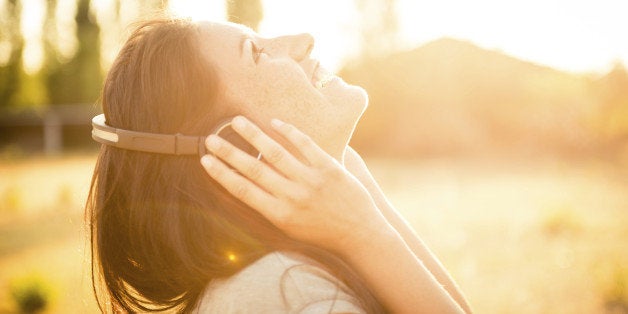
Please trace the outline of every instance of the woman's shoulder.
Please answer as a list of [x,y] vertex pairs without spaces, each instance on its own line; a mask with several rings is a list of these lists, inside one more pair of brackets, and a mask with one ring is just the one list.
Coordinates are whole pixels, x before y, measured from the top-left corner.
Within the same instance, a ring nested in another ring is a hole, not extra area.
[[198,313],[245,313],[253,311],[257,313],[362,313],[357,301],[349,292],[348,288],[336,278],[307,258],[294,253],[280,252],[273,252],[266,255],[229,278],[212,281],[207,287],[201,299],[197,308]]

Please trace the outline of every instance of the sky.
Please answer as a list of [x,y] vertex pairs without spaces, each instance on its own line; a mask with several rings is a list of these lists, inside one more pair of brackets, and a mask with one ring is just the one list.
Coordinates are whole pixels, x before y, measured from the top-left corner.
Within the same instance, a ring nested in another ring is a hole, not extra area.
[[[624,0],[528,0],[524,1],[502,0],[435,0],[431,1],[409,0],[397,0],[397,11],[399,18],[399,41],[401,49],[411,49],[430,41],[445,36],[470,41],[484,48],[501,51],[521,59],[575,73],[589,72],[606,73],[618,61],[628,66],[628,3]],[[337,70],[347,59],[356,54],[359,25],[359,16],[354,7],[354,0],[263,0],[265,18],[258,29],[264,37],[305,32],[311,33],[317,39],[313,54],[330,69]],[[30,68],[36,69],[41,62],[41,46],[36,40],[41,34],[41,28],[37,25],[42,21],[44,0],[23,0],[24,6],[23,30],[26,34],[27,42],[25,61]],[[179,15],[200,19],[225,20],[224,0],[170,0],[172,10]],[[72,30],[73,0],[59,0],[61,28]],[[102,19],[112,0],[93,0],[94,10]],[[62,49],[68,55],[76,45],[69,37]],[[110,42],[119,42],[117,31],[104,40]],[[103,55],[110,59],[116,55],[114,51]],[[0,59],[3,52],[0,46]]]
[[618,60],[628,65],[628,2],[624,0],[527,0],[523,1],[485,0],[461,1],[455,0],[421,1],[403,0],[401,4],[407,7],[403,10],[399,10],[400,19],[404,24],[402,28],[408,41],[417,44],[443,36],[448,36],[467,39],[483,47],[500,50],[523,59],[532,61],[572,72],[606,71]]
[[[606,72],[618,61],[628,65],[628,3],[624,0],[528,0],[524,1],[502,0],[436,0],[430,1],[408,0],[397,0],[401,48],[410,49],[435,39],[446,36],[470,41],[482,47],[500,51],[519,58],[570,72]],[[289,33],[311,32],[317,40],[317,47],[314,52],[333,69],[339,67],[345,59],[355,53],[357,25],[359,21],[352,0],[328,0],[310,1],[264,0],[265,19],[260,26],[260,33],[267,36]],[[203,1],[180,0],[179,13],[201,17],[210,10],[194,9],[195,4]],[[213,11],[223,13],[219,0]]]

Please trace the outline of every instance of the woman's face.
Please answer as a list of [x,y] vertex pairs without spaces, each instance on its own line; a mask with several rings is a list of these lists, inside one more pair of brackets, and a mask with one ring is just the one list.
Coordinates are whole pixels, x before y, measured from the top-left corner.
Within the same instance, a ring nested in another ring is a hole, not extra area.
[[309,56],[314,43],[312,36],[308,34],[264,38],[249,29],[236,24],[227,24],[204,22],[201,25],[201,38],[205,54],[212,65],[217,70],[221,88],[217,99],[230,107],[233,114],[243,114],[258,124],[269,134],[279,140],[272,132],[268,122],[274,117],[293,124],[309,135],[324,149],[333,156],[340,160],[357,122],[367,105],[367,96],[362,88],[349,85],[327,71]]

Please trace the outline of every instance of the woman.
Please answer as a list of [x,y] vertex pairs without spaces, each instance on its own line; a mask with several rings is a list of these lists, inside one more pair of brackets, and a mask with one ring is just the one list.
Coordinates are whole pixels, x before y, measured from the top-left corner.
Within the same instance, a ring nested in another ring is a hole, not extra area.
[[[357,313],[364,312],[471,312],[466,302],[448,274],[387,201],[358,154],[346,145],[368,101],[363,89],[348,85],[326,71],[309,55],[314,43],[310,34],[265,38],[240,25],[165,19],[142,23],[131,35],[119,53],[105,81],[101,100],[107,125],[95,126],[94,137],[103,143],[94,174],[87,208],[90,219],[94,287],[102,310],[127,312],[174,309],[184,312],[216,313],[233,312]],[[195,149],[195,138],[199,139],[201,163]],[[171,142],[172,150],[161,145]]]

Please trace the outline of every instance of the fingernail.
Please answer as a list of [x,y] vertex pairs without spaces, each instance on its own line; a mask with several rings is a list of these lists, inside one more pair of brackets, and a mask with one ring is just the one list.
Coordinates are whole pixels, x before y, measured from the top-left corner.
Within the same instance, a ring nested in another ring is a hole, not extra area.
[[213,157],[210,155],[204,155],[200,160],[202,165],[206,168],[210,168],[212,165],[213,161]]
[[271,125],[276,128],[278,128],[282,126],[284,124],[286,124],[284,122],[278,119],[272,119],[271,121]]
[[219,147],[219,141],[216,135],[212,134],[210,135],[209,135],[206,141],[206,146],[207,144],[208,149],[213,150]]
[[240,116],[236,116],[232,121],[233,126],[237,127],[238,128],[242,128],[244,127],[246,123],[246,119],[244,117]]

